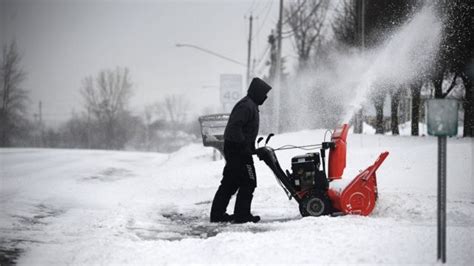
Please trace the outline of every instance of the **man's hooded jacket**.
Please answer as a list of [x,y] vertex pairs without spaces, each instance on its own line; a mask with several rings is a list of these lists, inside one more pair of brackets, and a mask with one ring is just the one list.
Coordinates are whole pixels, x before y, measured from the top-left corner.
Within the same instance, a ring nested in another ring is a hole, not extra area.
[[[230,115],[228,123],[225,130],[224,137],[226,143],[225,148],[233,147],[231,149],[237,152],[243,152],[249,154],[255,152],[255,141],[258,134],[259,126],[259,113],[258,106],[263,104],[267,97],[267,93],[271,90],[271,86],[270,86],[262,80],[258,78],[254,78],[250,85],[246,96],[239,101],[234,107]],[[224,151],[226,153],[232,151]]]

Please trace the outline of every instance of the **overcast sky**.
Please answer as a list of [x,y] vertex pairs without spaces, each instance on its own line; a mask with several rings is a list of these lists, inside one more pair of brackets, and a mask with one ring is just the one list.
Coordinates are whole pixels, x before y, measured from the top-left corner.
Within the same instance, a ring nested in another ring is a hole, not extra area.
[[[134,87],[134,94],[130,105],[135,114],[142,112],[145,105],[158,101],[168,94],[186,94],[196,114],[208,106],[219,107],[219,75],[228,73],[241,74],[245,81],[246,68],[191,48],[176,48],[175,43],[187,43],[211,50],[244,63],[247,57],[248,19],[243,18],[251,13],[258,17],[254,22],[253,55],[259,60],[267,47],[267,36],[276,25],[278,12],[278,0],[269,1],[255,0],[210,0],[174,1],[152,0],[145,1],[59,0],[1,0],[1,41],[16,40],[22,56],[22,64],[28,75],[23,87],[29,90],[31,103],[30,114],[36,113],[39,100],[43,102],[43,119],[49,124],[56,124],[67,119],[73,110],[80,113],[82,101],[79,92],[81,82],[86,76],[95,75],[101,70],[114,68],[118,66],[129,68]],[[266,72],[266,67],[256,69]]]

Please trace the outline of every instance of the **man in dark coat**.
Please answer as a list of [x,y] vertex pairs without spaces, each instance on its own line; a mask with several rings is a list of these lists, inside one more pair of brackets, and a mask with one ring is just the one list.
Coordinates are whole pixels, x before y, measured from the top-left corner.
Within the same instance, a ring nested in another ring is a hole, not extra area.
[[[270,86],[262,80],[258,78],[254,78],[250,85],[246,96],[236,103],[230,115],[224,134],[224,155],[226,162],[223,172],[223,178],[214,198],[211,209],[210,222],[228,222],[232,221],[236,223],[255,222],[259,221],[260,217],[251,215],[251,204],[254,190],[256,186],[256,174],[252,156],[255,152],[255,141],[258,134],[259,124],[259,113],[258,106],[263,104],[267,97],[267,93],[271,90]],[[226,211],[230,198],[238,191],[233,215],[228,215]]]

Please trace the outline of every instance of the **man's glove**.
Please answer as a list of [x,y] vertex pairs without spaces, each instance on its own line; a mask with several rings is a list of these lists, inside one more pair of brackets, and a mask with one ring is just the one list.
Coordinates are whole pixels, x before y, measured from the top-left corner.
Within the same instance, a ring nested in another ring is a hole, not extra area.
[[266,153],[264,152],[264,148],[258,148],[260,149],[256,149],[255,153],[260,160],[264,160],[263,159]]

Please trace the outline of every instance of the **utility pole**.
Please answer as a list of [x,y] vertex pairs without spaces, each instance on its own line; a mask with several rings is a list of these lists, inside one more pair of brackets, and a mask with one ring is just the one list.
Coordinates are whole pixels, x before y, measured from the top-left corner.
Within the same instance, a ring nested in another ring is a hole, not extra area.
[[39,120],[38,120],[39,138],[39,143],[38,143],[40,147],[43,147],[43,140],[44,142],[43,136],[43,132],[42,115],[42,101],[39,101],[38,108],[38,114]]
[[255,57],[254,57],[252,61],[251,74],[252,72],[254,76],[255,75],[256,69],[256,65],[257,63]]
[[252,26],[253,18],[252,13],[249,18],[249,31],[248,46],[247,65],[247,72],[246,81],[247,87],[250,83],[250,79],[251,59],[251,55],[252,37]]
[[276,57],[277,53],[276,40],[275,35],[273,30],[271,30],[271,32],[269,36],[268,37],[268,42],[270,46],[270,65],[269,76],[273,83],[276,79]]
[[[365,0],[361,0],[361,47],[363,54],[365,51],[365,11],[366,9],[365,4]],[[363,133],[363,125],[364,121],[363,116],[363,107],[361,107],[358,113],[359,121],[360,133]]]
[[91,137],[91,108],[89,105],[87,108],[87,148],[90,149],[92,148],[91,142],[92,144]]
[[39,101],[39,123],[41,126],[42,122],[42,103],[43,102]]
[[276,63],[276,67],[275,74],[276,72],[274,95],[274,118],[274,133],[278,133],[280,129],[280,103],[281,87],[282,89],[281,82],[281,72],[282,58],[281,60],[282,52],[282,27],[283,5],[283,0],[280,0],[279,13],[279,18],[277,26],[277,48]]
[[[356,10],[358,26],[358,33],[360,42],[361,52],[364,52],[365,48],[365,0],[360,0],[356,1]],[[354,117],[354,133],[363,133],[363,109],[361,106],[360,108],[357,112]]]
[[365,49],[365,0],[361,0],[361,45],[363,52]]

